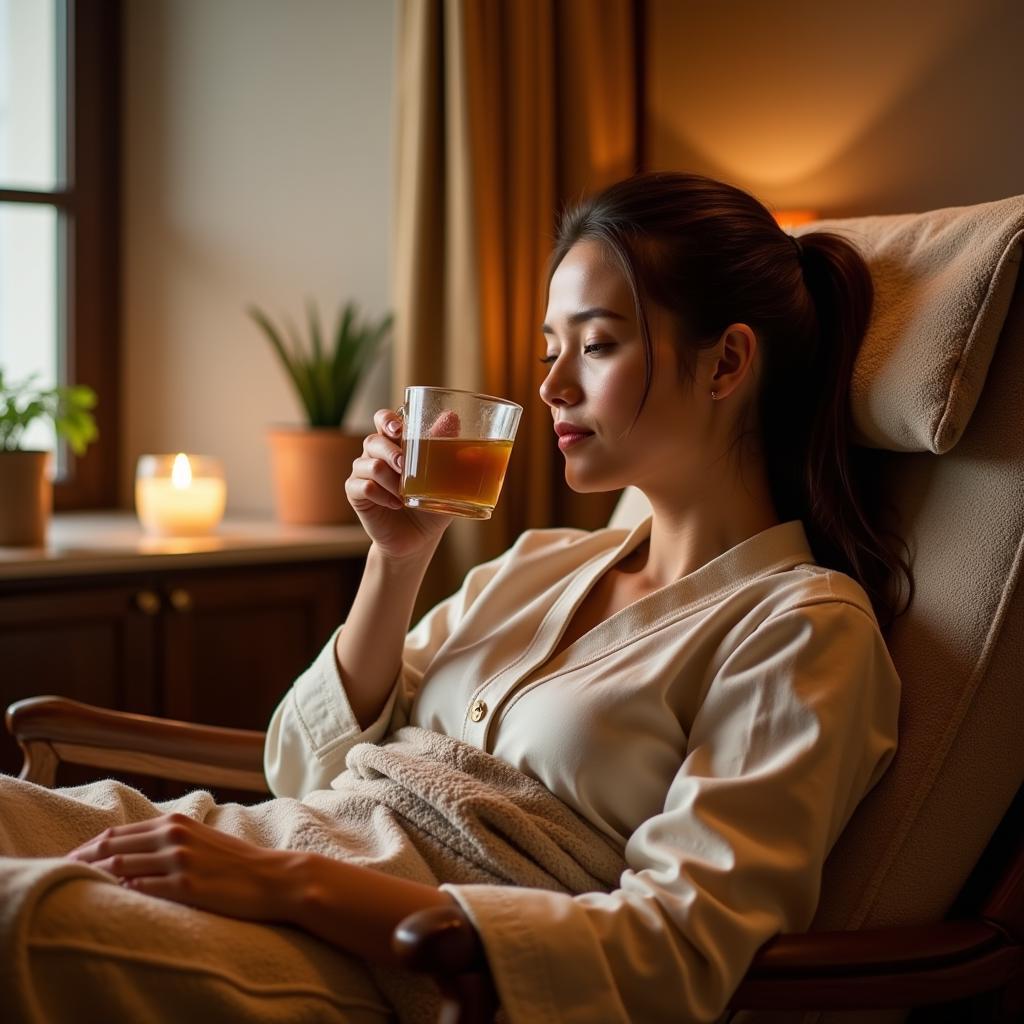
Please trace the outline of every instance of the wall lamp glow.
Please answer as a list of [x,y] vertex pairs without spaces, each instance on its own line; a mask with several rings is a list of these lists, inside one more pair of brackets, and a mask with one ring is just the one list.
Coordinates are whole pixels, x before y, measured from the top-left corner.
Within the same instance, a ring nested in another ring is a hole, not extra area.
[[773,215],[780,227],[786,232],[790,232],[795,228],[818,219],[819,215],[817,211],[809,210],[785,210],[775,211]]

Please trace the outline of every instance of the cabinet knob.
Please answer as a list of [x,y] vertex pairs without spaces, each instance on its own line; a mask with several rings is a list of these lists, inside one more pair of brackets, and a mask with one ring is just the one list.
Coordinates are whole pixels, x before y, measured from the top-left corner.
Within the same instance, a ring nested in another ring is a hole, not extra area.
[[170,602],[173,608],[180,612],[186,612],[192,609],[193,603],[193,599],[190,593],[186,590],[182,588],[173,588],[169,595]]
[[155,615],[160,611],[160,598],[153,590],[143,590],[136,593],[135,601],[137,608],[145,614],[150,616]]

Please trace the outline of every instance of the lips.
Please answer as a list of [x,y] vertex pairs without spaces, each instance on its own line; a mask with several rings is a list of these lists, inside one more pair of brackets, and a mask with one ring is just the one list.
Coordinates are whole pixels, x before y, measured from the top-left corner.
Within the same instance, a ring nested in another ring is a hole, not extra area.
[[593,432],[585,428],[567,421],[559,421],[554,424],[555,433],[560,436],[571,434],[589,434]]
[[592,431],[577,425],[566,422],[558,422],[553,426],[558,437],[558,447],[564,451],[593,435]]
[[569,434],[561,435],[558,440],[558,447],[563,452],[594,435],[591,433],[573,433]]

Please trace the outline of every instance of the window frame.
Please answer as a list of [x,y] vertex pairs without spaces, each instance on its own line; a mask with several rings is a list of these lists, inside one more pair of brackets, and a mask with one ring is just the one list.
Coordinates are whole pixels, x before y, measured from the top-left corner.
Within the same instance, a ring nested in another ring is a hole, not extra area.
[[58,338],[63,342],[58,357],[58,382],[88,384],[99,394],[95,413],[100,437],[78,458],[62,440],[64,476],[54,482],[54,508],[58,510],[115,507],[118,501],[120,304],[120,174],[122,17],[120,0],[66,0],[63,30],[67,84],[65,108],[57,113],[61,138],[57,157],[65,186],[49,191],[0,188],[0,202],[53,206],[61,216],[57,248],[58,304],[57,314]]

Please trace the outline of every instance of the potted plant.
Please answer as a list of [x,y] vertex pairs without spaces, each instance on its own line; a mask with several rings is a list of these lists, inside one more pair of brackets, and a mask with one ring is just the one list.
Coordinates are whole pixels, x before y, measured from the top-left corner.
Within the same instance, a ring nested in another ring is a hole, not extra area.
[[356,518],[343,490],[353,461],[361,452],[363,435],[349,435],[342,430],[343,421],[356,390],[393,322],[390,313],[375,321],[362,321],[356,304],[350,301],[339,311],[330,344],[326,343],[320,315],[314,303],[307,303],[307,334],[306,338],[289,322],[282,331],[261,309],[250,305],[248,312],[266,336],[286,372],[304,409],[307,423],[302,427],[273,426],[268,431],[277,518],[284,523],[309,525],[354,522]]
[[50,452],[21,449],[23,433],[36,419],[47,418],[53,422],[57,435],[67,440],[76,455],[82,455],[99,433],[91,411],[96,405],[96,393],[87,386],[40,387],[37,374],[19,382],[8,382],[0,368],[0,496],[0,546],[44,546],[52,504],[52,482],[46,470]]

